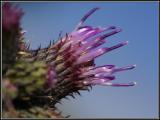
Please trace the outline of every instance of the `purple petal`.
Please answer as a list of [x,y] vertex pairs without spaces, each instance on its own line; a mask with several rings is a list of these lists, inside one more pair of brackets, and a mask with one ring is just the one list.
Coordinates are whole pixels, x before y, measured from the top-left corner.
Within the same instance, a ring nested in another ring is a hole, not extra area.
[[98,66],[91,69],[94,69],[104,67],[108,68],[109,69],[114,68],[116,66],[114,65],[105,65],[101,66]]
[[112,31],[101,36],[101,39],[105,39],[105,38],[115,34],[120,32],[121,30],[122,29],[117,29],[113,31]]
[[[95,75],[95,77],[98,77],[98,75],[95,74],[99,74],[99,73],[108,73],[109,74],[112,73],[113,69],[110,68],[111,66],[102,66],[102,67],[96,67],[96,68],[91,69],[88,72],[82,73],[83,76],[88,76],[88,75]],[[103,76],[101,75],[101,76]],[[100,76],[99,77],[100,77]]]
[[77,31],[78,31],[85,28],[86,29],[92,29],[92,27],[90,26],[80,26]]
[[86,79],[82,82],[86,85],[100,85],[109,81],[113,80],[115,79],[105,78],[94,78],[92,79]]
[[90,81],[88,82],[92,85],[100,85],[106,82],[111,81],[111,79],[106,79],[108,78],[104,79],[100,78],[102,79],[98,79]]
[[114,83],[106,82],[100,85],[108,86],[112,86],[119,87],[124,86],[125,87],[132,86],[136,85],[136,82],[124,83]]
[[[100,33],[111,29],[115,29],[115,26],[111,26],[104,28],[99,28],[101,27],[93,29],[92,27],[88,26],[83,26],[85,27],[80,27],[82,28],[76,31],[73,31],[70,35],[73,37],[67,42],[72,42],[72,45],[77,43],[80,42],[84,42],[86,44],[88,44],[84,46],[93,48],[97,47],[102,44],[106,42],[105,41],[101,39],[103,39],[103,36],[99,36],[95,38],[94,37],[91,41],[87,41],[87,39],[96,35]],[[85,45],[83,43],[81,44]],[[94,45],[93,43],[94,41]],[[84,47],[83,48],[84,50]]]
[[113,70],[109,71],[111,72],[101,72],[94,75],[96,77],[101,78],[105,77],[110,76],[113,74]]
[[91,50],[96,48],[105,43],[106,43],[106,41],[102,39],[102,40],[97,41],[99,42],[92,43],[94,44],[86,49],[88,53],[90,50],[91,52]]
[[78,64],[81,63],[91,60],[105,53],[118,48],[128,44],[128,41],[124,42],[123,42],[109,48],[100,48],[96,50],[93,50],[83,55],[78,59],[76,63]]
[[101,31],[102,30],[97,28],[95,29],[87,29],[83,28],[82,30],[78,31],[74,31],[69,35],[73,37],[70,38],[70,40],[68,40],[66,44],[68,44],[72,43],[72,45],[76,44],[85,40],[88,39],[88,38],[93,36]]
[[[94,30],[96,31],[93,32],[89,32],[85,34],[87,35],[84,35],[84,40],[85,40],[98,34],[112,29],[116,29],[115,28],[114,26],[108,26],[110,27],[101,28],[101,27],[93,29]],[[117,29],[109,33],[107,33],[99,37],[99,39],[103,39],[107,37],[115,34],[121,31],[121,29]],[[98,38],[98,37],[97,36],[97,38]]]
[[123,42],[109,48],[105,48],[106,50],[106,52],[108,52],[118,48],[128,44],[128,41],[124,42]]
[[74,36],[74,34],[77,35],[81,35],[86,33],[90,31],[91,30],[92,30],[94,29],[90,26],[84,26],[80,28],[76,31],[75,30],[73,34],[72,32],[72,36]]
[[97,7],[92,9],[80,20],[80,21],[76,28],[77,30],[85,21],[85,20],[97,10],[100,8]]
[[100,45],[105,43],[105,41],[103,40],[97,39],[95,39],[91,41],[86,41],[82,42],[82,46],[75,52],[75,55],[79,55],[83,52],[87,50],[90,50],[94,48],[99,46]]
[[128,70],[133,69],[137,66],[135,65],[130,65],[132,66],[121,67],[123,68],[118,68],[114,69],[114,72],[124,71]]
[[105,53],[106,50],[103,48],[99,48],[101,49],[93,50],[92,51],[81,56],[80,56],[76,62],[78,64],[85,62],[86,62],[95,58]]
[[98,76],[98,78],[95,74],[95,78],[103,79],[114,80],[115,78],[115,76],[108,75],[106,76]]
[[85,32],[87,33],[82,36],[81,37],[82,40],[85,40],[89,38],[94,36],[102,31],[101,29],[97,28],[94,29],[88,32]]

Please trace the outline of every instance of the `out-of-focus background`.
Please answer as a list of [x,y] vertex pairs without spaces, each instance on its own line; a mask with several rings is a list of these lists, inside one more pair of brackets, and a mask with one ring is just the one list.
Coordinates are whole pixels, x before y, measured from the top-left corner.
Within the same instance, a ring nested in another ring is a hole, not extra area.
[[99,26],[106,27],[104,26],[114,25],[118,27],[122,28],[123,31],[111,37],[107,38],[107,43],[103,46],[111,46],[116,44],[122,41],[129,41],[129,45],[115,50],[100,57],[96,61],[97,65],[114,64],[120,67],[128,65],[136,64],[138,68],[125,72],[117,73],[115,82],[123,83],[132,81],[136,81],[137,85],[133,87],[113,87],[97,86],[93,87],[92,92],[81,92],[82,96],[76,96],[76,99],[70,98],[70,100],[62,100],[62,105],[58,104],[56,106],[62,111],[62,115],[71,115],[70,119],[71,118],[149,118],[158,117],[158,2],[18,2],[19,6],[26,12],[21,22],[23,27],[27,32],[25,36],[27,42],[31,40],[31,48],[35,49],[41,44],[42,47],[46,47],[49,43],[50,40],[57,40],[59,32],[62,31],[64,36],[66,32],[71,32],[84,14],[94,7],[98,7],[102,8],[92,15],[85,23],[86,25]]

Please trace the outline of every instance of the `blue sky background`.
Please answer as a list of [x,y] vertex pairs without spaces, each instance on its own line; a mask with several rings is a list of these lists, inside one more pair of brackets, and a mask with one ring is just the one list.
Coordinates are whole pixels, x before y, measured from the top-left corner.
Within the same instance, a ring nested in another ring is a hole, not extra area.
[[40,44],[44,47],[48,45],[50,40],[56,40],[60,31],[63,30],[63,35],[67,32],[71,32],[84,14],[94,7],[98,7],[102,8],[92,15],[85,23],[86,25],[99,26],[103,26],[114,25],[118,27],[122,28],[123,31],[115,35],[108,38],[108,42],[103,46],[111,46],[116,44],[122,41],[129,41],[129,45],[123,47],[115,50],[100,57],[96,61],[97,65],[114,64],[120,67],[133,64],[138,66],[134,69],[129,71],[118,73],[116,74],[117,79],[113,82],[126,82],[135,81],[139,84],[133,87],[111,87],[97,86],[92,88],[94,89],[90,92],[81,92],[83,96],[76,96],[76,99],[70,98],[70,100],[62,100],[62,105],[58,104],[57,103],[57,107],[61,110],[63,115],[71,115],[71,118],[149,118],[158,117],[158,42],[158,3],[154,2],[48,2],[50,3],[45,2],[41,3],[39,2],[33,3],[19,3],[20,7],[26,12],[22,20],[22,25],[25,30],[27,30],[26,37],[26,41],[31,40],[31,48],[37,48]]

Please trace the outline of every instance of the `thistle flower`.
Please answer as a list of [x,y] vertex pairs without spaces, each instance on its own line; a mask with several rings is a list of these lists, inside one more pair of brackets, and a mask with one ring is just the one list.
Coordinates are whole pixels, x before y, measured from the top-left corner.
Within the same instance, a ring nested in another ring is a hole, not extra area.
[[59,39],[56,43],[52,44],[50,43],[48,47],[41,49],[41,46],[36,50],[28,50],[26,56],[21,58],[26,60],[33,61],[37,60],[38,61],[44,61],[49,67],[46,77],[45,88],[46,91],[50,91],[53,96],[55,103],[70,94],[74,98],[73,93],[78,93],[79,95],[79,90],[89,90],[89,88],[95,85],[110,86],[124,86],[128,87],[129,86],[133,86],[137,83],[133,82],[125,83],[111,83],[115,78],[115,73],[135,68],[136,65],[132,65],[119,68],[114,65],[109,65],[97,66],[94,62],[96,58],[115,49],[119,48],[128,44],[128,41],[122,42],[110,47],[106,47],[100,48],[100,46],[106,42],[105,39],[106,38],[120,32],[122,30],[114,26],[110,26],[102,28],[103,27],[98,27],[94,28],[90,26],[83,25],[86,19],[97,10],[100,8],[94,8],[87,13],[80,21],[74,30],[70,33]]
[[[114,65],[110,65],[96,66],[94,63],[95,58],[96,58],[106,53],[123,46],[128,44],[128,41],[124,42],[122,42],[114,46],[111,47],[97,48],[101,45],[105,43],[105,38],[106,38],[117,33],[121,31],[121,29],[114,27],[116,26],[111,26],[103,28],[97,27],[98,28],[94,28],[91,26],[84,26],[83,24],[87,18],[97,10],[100,8],[95,8],[90,11],[84,16],[76,27],[74,31],[67,35],[52,46],[51,45],[50,49],[54,49],[55,54],[56,52],[56,57],[53,61],[55,70],[51,71],[53,72],[55,76],[54,80],[58,83],[61,81],[63,82],[65,81],[74,84],[71,86],[83,88],[89,85],[95,85],[116,86],[134,86],[136,82],[124,83],[112,83],[111,81],[115,79],[114,73],[122,71],[129,70],[135,68],[135,65],[128,66],[120,68],[118,68]],[[105,33],[99,36],[99,34],[103,32],[107,32]]]
[[19,48],[21,40],[21,36],[22,36],[20,32],[21,32],[20,20],[23,14],[22,9],[20,9],[16,6],[8,2],[4,2],[2,5],[2,37],[2,45],[3,43],[2,50],[3,54],[2,52],[3,58],[2,56],[3,64],[3,75],[11,65],[13,65],[16,59],[17,53],[19,50]]
[[[8,100],[11,105],[13,104],[14,111],[20,111],[12,116],[28,117],[36,117],[38,112],[41,117],[54,117],[53,113],[57,113],[54,111],[50,111],[49,108],[55,108],[55,104],[60,102],[61,98],[66,98],[66,96],[71,96],[75,98],[73,94],[74,93],[80,94],[79,90],[89,90],[89,88],[95,85],[108,86],[117,86],[115,87],[124,86],[133,86],[137,83],[133,82],[125,83],[111,83],[115,78],[115,73],[128,70],[135,68],[135,65],[132,65],[119,68],[114,65],[109,65],[97,66],[94,62],[96,58],[115,49],[119,48],[128,44],[128,41],[122,42],[110,47],[105,47],[101,48],[100,46],[106,42],[105,39],[106,38],[120,32],[122,30],[114,26],[103,27],[105,28],[99,27],[93,28],[92,26],[84,25],[84,23],[90,15],[100,8],[95,8],[91,10],[83,17],[75,28],[71,33],[67,34],[63,37],[60,36],[59,40],[55,43],[51,43],[45,48],[41,48],[41,46],[35,50],[30,50],[29,48],[23,40],[23,35],[25,32],[20,29],[19,21],[22,15],[22,11],[8,3],[4,3],[3,6],[3,43],[7,42],[8,43],[3,45],[3,69],[6,64],[8,69],[5,68],[4,76],[3,80],[7,80],[8,82],[4,81],[5,85],[6,85],[11,89],[8,92],[10,96],[8,97],[4,96],[3,99],[4,103]],[[10,69],[8,66],[8,63],[13,64]],[[7,102],[6,109],[10,107]],[[60,116],[60,114],[55,114],[55,116]],[[6,116],[11,116],[11,115],[7,113]],[[11,43],[15,43],[13,47]],[[11,59],[7,60],[9,56]],[[12,54],[11,50],[14,51]],[[4,86],[4,90],[6,89]]]
[[13,6],[11,3],[5,2],[4,4],[3,2],[2,11],[2,17],[3,15],[2,20],[2,25],[5,30],[9,30],[15,27],[17,28],[18,27],[20,23],[19,22],[23,14],[22,10],[20,8],[19,10],[17,6]]

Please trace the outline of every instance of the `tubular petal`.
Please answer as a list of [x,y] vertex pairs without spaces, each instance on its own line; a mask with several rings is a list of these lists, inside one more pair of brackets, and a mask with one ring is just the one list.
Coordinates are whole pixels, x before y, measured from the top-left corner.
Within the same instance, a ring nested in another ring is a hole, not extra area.
[[76,31],[85,21],[85,20],[97,10],[100,8],[97,7],[92,9],[80,20],[80,21],[76,28]]
[[103,74],[101,73],[106,73],[111,74],[113,70],[114,69],[111,69],[106,66],[102,67],[97,67],[96,69],[92,69],[87,72],[83,73],[83,75],[94,75],[95,73],[95,75],[100,73]]
[[101,66],[98,66],[91,69],[94,69],[104,67],[108,68],[109,69],[114,68],[116,66],[114,65],[105,65]]
[[101,35],[101,39],[105,39],[105,38],[115,34],[120,32],[121,30],[122,29],[117,29],[113,31],[105,34],[102,36]]
[[100,40],[98,37],[97,39],[95,39],[91,41],[86,41],[82,42],[82,46],[80,47],[79,48],[75,53],[75,55],[79,55],[83,52],[85,51],[92,50],[92,49],[97,47],[105,43],[105,41],[104,40]]
[[114,69],[114,72],[124,71],[128,70],[133,69],[137,66],[135,65],[130,65],[132,66],[121,67],[123,68],[118,68]]
[[132,86],[136,85],[136,82],[124,83],[114,83],[106,82],[100,85],[110,86],[121,87],[121,86],[125,87]]
[[84,27],[80,27],[76,32],[75,30],[75,33],[79,32],[77,33],[84,33],[88,31],[94,29],[90,26],[82,26]]
[[108,52],[118,48],[128,44],[128,41],[124,42],[123,42],[111,47],[107,48],[108,47],[105,48],[106,52]]
[[96,50],[93,50],[87,53],[82,56],[77,60],[77,64],[87,61],[91,60],[105,53],[118,48],[128,44],[128,40],[127,42],[123,42],[109,48],[105,47],[107,48],[100,48]]
[[75,62],[78,64],[83,63],[83,62],[91,60],[105,53],[107,51],[103,48],[99,48],[101,49],[98,49],[94,51],[94,50],[81,56],[79,57],[81,58],[77,58],[79,59]]

